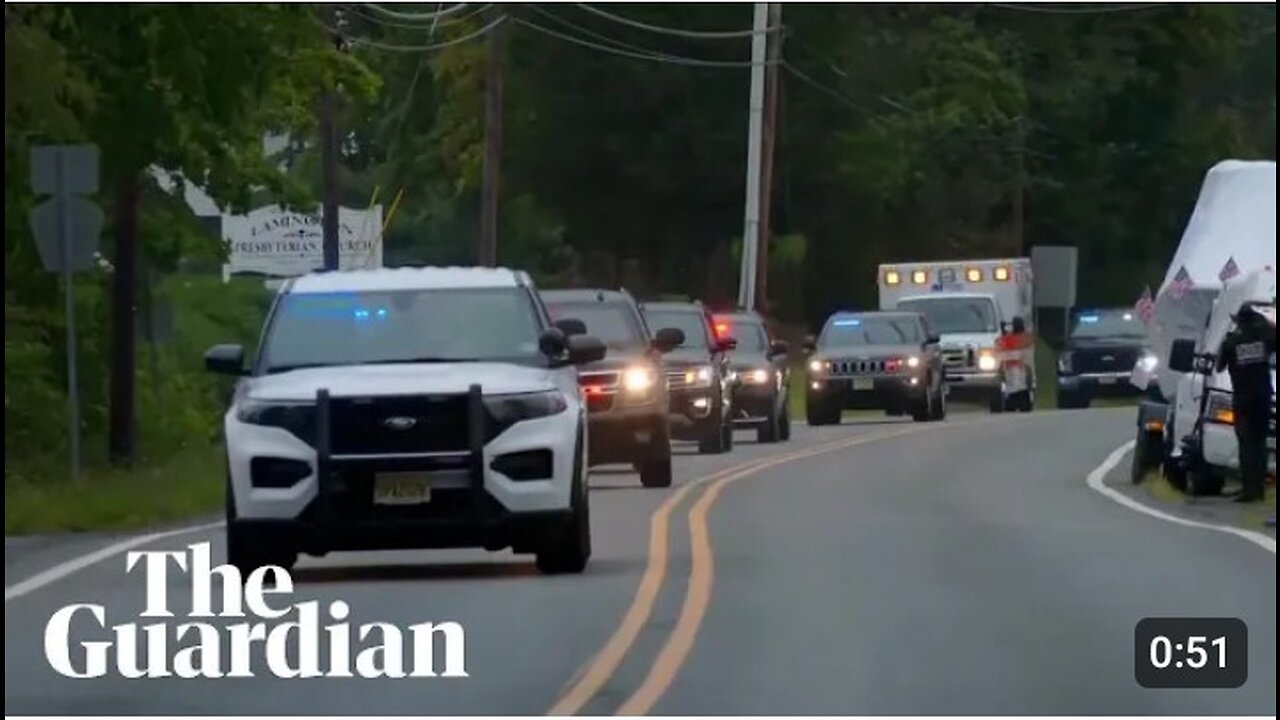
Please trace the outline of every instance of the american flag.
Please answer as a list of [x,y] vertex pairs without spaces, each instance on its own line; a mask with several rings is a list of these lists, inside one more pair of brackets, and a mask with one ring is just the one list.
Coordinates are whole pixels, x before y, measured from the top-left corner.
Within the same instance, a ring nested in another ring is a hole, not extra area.
[[1150,325],[1155,312],[1155,305],[1149,285],[1145,286],[1142,294],[1135,304],[1135,311],[1144,324]]
[[1189,273],[1183,265],[1171,282],[1168,291],[1171,297],[1176,300],[1181,299],[1192,286],[1193,282]]
[[1218,275],[1219,280],[1224,282],[1240,274],[1240,270],[1233,257],[1229,257]]

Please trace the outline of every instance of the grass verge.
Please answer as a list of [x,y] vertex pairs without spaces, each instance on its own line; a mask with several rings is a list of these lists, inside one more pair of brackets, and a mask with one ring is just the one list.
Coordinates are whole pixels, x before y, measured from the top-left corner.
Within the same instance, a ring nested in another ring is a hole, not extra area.
[[5,477],[5,534],[12,535],[66,531],[133,529],[213,512],[222,507],[225,495],[224,463],[220,445],[199,443],[182,449],[157,461],[142,460],[132,468],[90,467],[76,485],[65,477],[66,467],[51,468],[45,476],[32,479]]

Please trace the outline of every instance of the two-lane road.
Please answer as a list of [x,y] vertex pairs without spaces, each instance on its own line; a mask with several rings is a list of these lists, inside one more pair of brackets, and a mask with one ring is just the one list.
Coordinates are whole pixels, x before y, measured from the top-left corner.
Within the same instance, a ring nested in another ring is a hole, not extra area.
[[[124,573],[124,556],[111,558],[6,602],[5,713],[298,714],[504,714],[649,712],[686,714],[1227,713],[1275,714],[1275,555],[1238,538],[1164,523],[1123,508],[1086,487],[1085,475],[1131,434],[1132,410],[993,416],[959,413],[946,423],[877,422],[816,429],[797,427],[794,441],[773,446],[741,442],[730,456],[680,455],[671,490],[644,490],[630,473],[598,472],[592,478],[594,560],[582,577],[539,577],[525,557],[477,552],[357,554],[304,560],[292,601],[342,599],[352,606],[351,623],[379,621],[400,625],[455,619],[465,627],[468,678],[280,680],[264,676],[231,680],[71,680],[54,674],[43,657],[43,630],[51,612],[73,601],[104,603],[110,623],[135,622],[142,607],[142,581]],[[1250,627],[1250,681],[1240,690],[1194,691],[1142,690],[1133,678],[1133,628],[1138,619],[1154,616],[1240,616]],[[95,548],[41,549],[25,557],[17,543],[6,559],[6,586],[39,569],[31,556],[55,563]],[[158,541],[150,549],[174,549],[209,539],[220,557],[220,534],[208,531]],[[185,607],[191,589],[177,576],[169,587],[176,607]]]

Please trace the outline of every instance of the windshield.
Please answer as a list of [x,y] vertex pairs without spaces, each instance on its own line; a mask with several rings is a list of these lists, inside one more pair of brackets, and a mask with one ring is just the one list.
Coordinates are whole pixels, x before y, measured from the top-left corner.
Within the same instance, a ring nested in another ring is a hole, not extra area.
[[940,297],[906,300],[898,303],[898,309],[919,312],[925,315],[931,325],[938,334],[961,333],[992,333],[997,331],[996,313],[993,301],[989,298],[981,297]]
[[541,359],[538,347],[539,325],[534,307],[526,293],[518,288],[477,288],[292,294],[284,296],[277,306],[264,347],[261,366],[266,373],[301,367],[401,362],[491,360],[534,363]]
[[914,344],[922,341],[918,323],[909,317],[889,317],[861,316],[835,318],[826,325],[818,341],[818,347],[895,345]]
[[761,325],[750,322],[736,322],[730,319],[717,321],[717,331],[720,332],[719,325],[725,325],[724,331],[737,342],[736,349],[740,351],[753,352],[764,352],[767,346],[767,337],[764,329]]
[[1072,339],[1126,339],[1141,340],[1146,338],[1146,328],[1135,312],[1128,310],[1109,310],[1079,313],[1074,317],[1071,335]]
[[645,315],[648,325],[655,333],[659,330],[665,328],[676,328],[682,330],[686,336],[682,348],[704,348],[708,347],[707,333],[703,316],[695,312],[674,310],[646,310]]
[[636,316],[627,305],[615,302],[610,303],[592,302],[564,302],[560,303],[546,303],[553,320],[576,319],[584,322],[588,334],[597,338],[612,348],[631,348],[642,347],[647,344],[644,330]]

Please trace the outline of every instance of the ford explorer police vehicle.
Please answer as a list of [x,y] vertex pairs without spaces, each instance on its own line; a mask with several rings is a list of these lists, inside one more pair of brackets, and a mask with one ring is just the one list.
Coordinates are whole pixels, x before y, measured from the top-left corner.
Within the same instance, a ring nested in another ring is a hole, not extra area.
[[403,268],[312,273],[283,283],[266,320],[260,348],[246,368],[242,346],[216,345],[204,357],[209,371],[238,376],[237,385],[224,421],[228,476],[226,535],[230,562],[245,573],[267,564],[292,566],[299,552],[320,555],[330,551],[474,546],[536,554],[538,569],[550,573],[582,571],[591,553],[586,469],[587,427],[575,366],[603,358],[605,345],[590,336],[569,337],[553,326],[527,274],[501,268]]
[[[923,313],[940,337],[942,355],[949,389],[955,399],[984,399],[995,413],[1008,406],[996,341],[1015,317],[1023,317],[1029,332],[1033,332],[1033,279],[1030,260],[1026,258],[884,264],[879,267],[880,310],[904,310]],[[1026,356],[1027,364],[1034,368],[1034,349]]]

